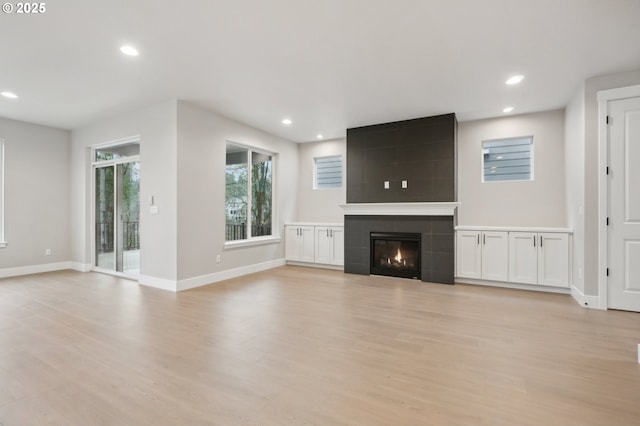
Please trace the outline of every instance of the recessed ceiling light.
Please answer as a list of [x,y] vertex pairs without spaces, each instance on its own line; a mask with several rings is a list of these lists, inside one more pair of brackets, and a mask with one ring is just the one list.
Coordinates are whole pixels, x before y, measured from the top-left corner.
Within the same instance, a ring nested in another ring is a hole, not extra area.
[[514,107],[510,106],[509,107],[505,107],[503,110],[504,113],[509,113],[513,111],[514,109]]
[[139,54],[138,50],[132,46],[128,45],[125,45],[120,47],[120,51],[124,54],[130,56],[138,56]]
[[13,99],[17,99],[18,97],[15,93],[7,91],[5,91],[0,93],[3,96],[7,98]]
[[321,134],[319,134],[315,137],[319,140],[320,140],[324,138],[325,137]]
[[506,81],[507,86],[508,85],[514,85],[519,83],[525,78],[524,75],[515,75],[511,77]]
[[283,123],[281,124],[288,126],[292,124],[292,120],[288,118],[284,118],[281,122]]

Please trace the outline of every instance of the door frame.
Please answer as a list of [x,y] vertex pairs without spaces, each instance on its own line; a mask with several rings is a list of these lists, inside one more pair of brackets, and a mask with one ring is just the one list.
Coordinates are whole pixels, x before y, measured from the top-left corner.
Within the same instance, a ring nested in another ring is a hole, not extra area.
[[95,170],[100,167],[114,167],[121,164],[137,161],[140,162],[140,155],[122,158],[122,159],[99,161],[95,161],[95,151],[101,149],[134,143],[140,144],[141,140],[139,135],[129,137],[101,143],[90,146],[90,160],[89,164],[90,168],[91,195],[89,200],[91,216],[89,229],[90,243],[90,255],[91,257],[90,270],[134,280],[138,281],[138,276],[117,271],[98,267],[96,264],[95,232],[96,210],[95,202],[96,192],[96,183]]
[[640,97],[640,85],[631,86],[597,91],[598,111],[599,142],[598,161],[598,188],[599,192],[598,203],[598,272],[599,306],[600,309],[608,309],[608,279],[607,275],[609,244],[609,236],[608,227],[606,221],[609,214],[609,202],[608,179],[606,171],[609,163],[609,126],[607,125],[608,105],[610,101],[620,100],[630,98]]

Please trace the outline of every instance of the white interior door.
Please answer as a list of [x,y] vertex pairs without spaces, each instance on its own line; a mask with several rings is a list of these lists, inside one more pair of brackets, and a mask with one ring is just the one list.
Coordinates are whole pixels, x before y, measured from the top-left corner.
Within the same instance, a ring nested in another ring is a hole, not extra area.
[[609,102],[609,177],[608,183],[609,203],[608,254],[609,275],[608,280],[608,308],[640,312],[640,98],[630,98]]

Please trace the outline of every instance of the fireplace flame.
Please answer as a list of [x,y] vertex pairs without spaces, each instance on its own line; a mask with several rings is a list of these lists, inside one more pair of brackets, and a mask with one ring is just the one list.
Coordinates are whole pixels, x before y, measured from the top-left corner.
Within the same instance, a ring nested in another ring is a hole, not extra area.
[[402,257],[401,253],[400,248],[398,248],[397,253],[395,257],[395,259],[398,263],[402,263]]

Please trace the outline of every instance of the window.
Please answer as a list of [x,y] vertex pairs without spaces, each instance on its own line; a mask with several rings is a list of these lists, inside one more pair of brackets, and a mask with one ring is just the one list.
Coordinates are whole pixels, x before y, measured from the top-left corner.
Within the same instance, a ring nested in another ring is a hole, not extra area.
[[482,147],[483,151],[483,171],[482,182],[488,182],[515,181],[529,181],[533,180],[533,136],[518,137],[483,141]]
[[226,183],[225,198],[226,206],[225,241],[249,240],[254,238],[272,236],[274,163],[275,154],[263,152],[231,143],[227,143],[226,152]]
[[314,189],[325,189],[342,188],[342,156],[332,156],[330,157],[325,157],[315,158]]
[[0,248],[7,246],[5,239],[4,230],[4,139],[0,139]]

